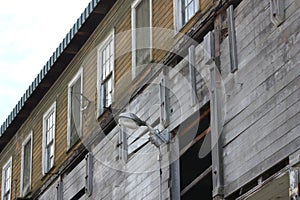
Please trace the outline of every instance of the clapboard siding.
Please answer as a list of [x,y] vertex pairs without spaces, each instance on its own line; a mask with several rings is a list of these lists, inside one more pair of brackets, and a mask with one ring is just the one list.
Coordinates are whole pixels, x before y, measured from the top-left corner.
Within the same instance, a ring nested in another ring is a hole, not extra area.
[[76,166],[76,167],[63,178],[63,198],[66,199],[71,199],[74,195],[75,194],[83,188],[85,187],[85,179],[86,167],[86,163],[84,159]]
[[39,200],[46,200],[53,199],[57,199],[57,188],[56,188],[58,184],[58,180],[59,179],[55,180],[53,184],[50,186],[49,187],[46,191],[46,192],[42,194],[39,198]]
[[208,91],[209,70],[207,65],[205,65],[203,57],[203,47],[202,42],[196,46],[195,51],[195,74],[197,101],[198,101],[196,105],[191,105],[191,95],[192,93],[191,88],[191,84],[189,78],[188,55],[179,63],[173,68],[169,70],[168,79],[169,84],[168,85],[170,90],[169,99],[170,106],[169,110],[170,114],[170,129],[174,128],[181,124],[181,123],[209,101],[209,89]]
[[222,56],[224,62],[222,68],[222,75],[225,85],[227,97],[226,107],[227,111],[225,124],[223,128],[224,140],[224,161],[225,191],[226,195],[231,193],[281,160],[297,149],[296,143],[300,140],[298,132],[299,132],[300,94],[299,86],[300,82],[300,70],[299,66],[300,60],[298,55],[300,50],[299,19],[300,14],[299,9],[299,4],[292,0],[285,1],[286,10],[286,18],[283,24],[278,27],[274,26],[270,20],[270,14],[269,1],[265,0],[261,1],[256,1],[244,0],[235,10],[235,18],[239,66],[236,73],[230,74],[229,70],[224,68],[229,68],[228,51],[228,41],[226,38],[221,46]]
[[[267,37],[264,41],[265,45],[260,47],[261,46],[257,46],[254,51],[253,48],[249,48],[250,54],[239,59],[239,67],[241,70],[237,71],[236,82],[243,85],[243,90],[230,96],[234,98],[228,104],[228,118],[231,119],[235,115],[241,111],[248,104],[244,104],[239,106],[235,106],[237,102],[241,101],[248,101],[245,97],[249,97],[251,93],[253,94],[254,89],[262,84],[264,80],[277,70],[286,62],[297,53],[298,52],[294,50],[289,52],[289,48],[294,49],[298,49],[297,45],[289,44],[288,40],[291,39],[297,35],[297,30],[299,30],[299,23],[296,22],[297,18],[296,12],[290,19],[290,23],[286,23],[282,24],[283,28],[288,30],[291,32],[290,34],[286,31],[279,31],[278,29]],[[265,17],[267,21],[269,18],[268,12],[266,10]],[[256,70],[252,70],[251,66],[256,66],[259,65]],[[268,63],[271,63],[272,68],[269,67]],[[289,59],[288,57],[284,54],[289,54]],[[248,79],[250,81],[244,81]],[[297,41],[292,42],[296,43]],[[290,55],[292,53],[294,55]]]
[[[1,167],[9,156],[13,154],[13,180],[17,180],[15,186],[12,187],[12,193],[18,197],[20,193],[20,185],[21,153],[22,143],[30,131],[33,131],[32,192],[36,192],[48,181],[50,177],[57,173],[62,165],[73,154],[80,142],[68,150],[67,145],[68,92],[68,85],[77,72],[82,68],[83,72],[83,95],[89,99],[92,103],[91,113],[96,115],[98,93],[97,88],[97,51],[99,46],[113,29],[115,33],[115,78],[114,103],[123,100],[122,98],[132,83],[131,70],[131,8],[132,0],[120,1],[116,2],[105,18],[98,26],[88,40],[61,74],[31,113],[8,144],[1,153]],[[127,165],[133,169],[137,169],[142,167],[155,168],[145,176],[138,174],[127,174],[120,176],[119,172],[104,165],[113,161],[119,167],[118,161],[116,161],[118,154],[117,148],[118,128],[117,126],[107,137],[100,142],[95,149],[95,155],[104,158],[94,162],[95,172],[94,188],[102,188],[95,191],[94,198],[98,192],[105,199],[110,199],[115,195],[119,195],[121,189],[130,184],[132,192],[124,190],[122,194],[125,199],[138,199],[140,194],[147,199],[158,199],[158,170],[153,163],[157,164],[157,157],[153,157],[142,162],[134,155],[130,157]],[[181,35],[173,33],[173,0],[162,1],[158,0],[153,0],[153,26],[170,29],[168,34],[156,35],[157,39],[152,43],[160,45],[162,40],[170,45],[161,50],[153,50],[153,62],[158,64]],[[42,176],[42,150],[43,128],[43,115],[55,101],[56,103],[55,148],[54,166],[48,175]],[[157,127],[160,115],[158,85],[162,75],[160,74],[153,83],[154,88],[149,87],[144,91],[150,93],[135,99],[126,109],[136,113],[143,119]],[[178,105],[176,100],[172,102],[171,109],[178,111],[172,115],[170,128],[175,128],[185,119],[200,108],[186,104],[190,99],[185,85],[181,85],[177,75],[173,75],[171,88],[180,99],[182,105]],[[75,186],[82,187],[83,166],[79,165],[80,173],[64,177],[66,198],[70,197],[74,190]],[[201,10],[182,28],[181,33],[187,32],[196,21],[200,15],[209,9],[212,4],[212,0],[200,0]],[[201,105],[205,104],[208,100],[208,91],[199,73],[196,79]],[[56,195],[57,180],[46,191],[42,191],[40,199],[49,199]],[[163,170],[163,198],[169,198],[168,173],[168,168]],[[203,64],[201,44],[197,48],[197,69],[201,71]],[[134,144],[136,148],[146,143],[148,139],[145,130],[137,130],[132,136],[138,135],[144,131],[146,136]],[[136,188],[134,187],[135,179],[146,180],[150,183]],[[148,142],[140,153],[154,148]],[[107,183],[117,180],[121,181],[114,186]],[[67,185],[80,179],[79,185]],[[88,127],[83,134],[88,134],[93,127]],[[188,81],[188,74],[184,71],[184,76]],[[178,118],[179,114],[183,114],[183,118]],[[49,73],[47,78],[51,79]],[[188,66],[181,66],[181,69]],[[139,101],[138,105],[133,104]],[[76,179],[77,174],[80,178]]]
[[[157,149],[151,144],[146,145],[143,149],[131,157],[126,164],[116,158],[118,150],[114,144],[116,144],[118,139],[118,126],[110,134],[108,141],[101,141],[94,150],[94,188],[102,188],[98,190],[95,190],[91,198],[112,199],[140,199],[146,197],[155,191],[155,197],[158,197],[157,189],[159,186],[159,174],[157,157],[158,153]],[[163,185],[167,188],[168,178],[168,168],[163,168]],[[169,156],[166,153],[166,148],[163,149],[164,156]],[[155,152],[150,155],[149,152]],[[110,141],[113,145],[109,144]]]

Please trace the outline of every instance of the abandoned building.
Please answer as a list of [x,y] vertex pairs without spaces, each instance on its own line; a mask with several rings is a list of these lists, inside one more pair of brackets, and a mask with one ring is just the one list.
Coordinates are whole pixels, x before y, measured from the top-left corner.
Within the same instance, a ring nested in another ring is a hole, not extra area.
[[184,199],[188,200],[233,199],[261,200],[274,199],[299,199],[300,129],[300,0],[92,0],[43,67],[2,125],[0,134],[1,200],[36,199],[44,200],[55,199],[62,200],[91,199],[99,200]]

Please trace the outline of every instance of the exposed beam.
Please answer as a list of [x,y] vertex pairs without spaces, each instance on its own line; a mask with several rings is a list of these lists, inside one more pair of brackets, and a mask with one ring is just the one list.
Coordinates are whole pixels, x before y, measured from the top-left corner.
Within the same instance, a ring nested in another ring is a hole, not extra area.
[[212,170],[212,166],[209,167],[202,173],[196,178],[188,185],[181,191],[181,196],[182,196],[186,193],[200,181],[209,174]]

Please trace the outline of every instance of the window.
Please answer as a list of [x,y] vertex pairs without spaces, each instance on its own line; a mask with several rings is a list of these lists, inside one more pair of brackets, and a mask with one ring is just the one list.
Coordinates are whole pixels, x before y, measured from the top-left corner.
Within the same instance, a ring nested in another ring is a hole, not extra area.
[[22,144],[22,154],[21,173],[20,188],[21,196],[24,197],[30,190],[31,184],[31,180],[32,162],[32,133],[29,134],[29,135]]
[[71,81],[68,86],[68,148],[70,148],[78,141],[80,136],[81,136],[82,118],[81,108],[82,96],[82,68],[81,68]]
[[175,30],[177,30],[177,31],[189,21],[195,14],[199,8],[199,0],[174,0],[175,8],[174,10],[175,14],[174,18],[175,20]]
[[98,89],[99,93],[98,104],[98,116],[102,114],[105,108],[107,108],[111,105],[112,101],[113,94],[114,74],[114,31],[113,31],[100,46],[98,50]]
[[3,166],[2,171],[2,200],[10,200],[11,198],[11,185],[12,167],[12,158],[11,156],[7,163]]
[[45,175],[54,165],[54,153],[55,145],[54,147],[55,137],[55,119],[56,107],[56,103],[54,103],[43,116],[43,157],[42,161],[43,169],[43,175]]
[[132,55],[132,59],[133,69],[132,67],[133,78],[142,71],[147,64],[151,61],[152,53],[151,49],[152,43],[152,35],[151,31],[152,23],[152,0],[136,0],[132,5],[132,46],[133,50]]

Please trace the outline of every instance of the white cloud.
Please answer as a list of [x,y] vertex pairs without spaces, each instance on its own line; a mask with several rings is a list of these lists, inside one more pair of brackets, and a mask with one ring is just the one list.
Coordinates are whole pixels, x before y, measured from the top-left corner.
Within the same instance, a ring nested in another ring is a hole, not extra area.
[[25,1],[15,0],[0,1],[0,90],[0,125],[4,121],[13,108],[39,72],[46,63],[52,54],[69,31],[80,15],[88,4],[90,0],[54,0],[50,1],[40,0],[29,0]]

